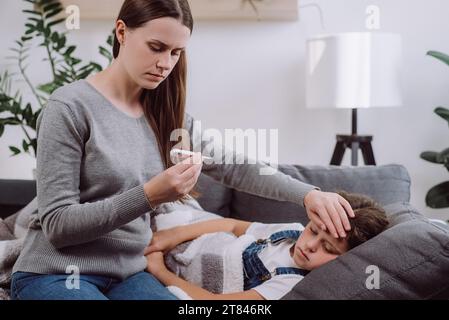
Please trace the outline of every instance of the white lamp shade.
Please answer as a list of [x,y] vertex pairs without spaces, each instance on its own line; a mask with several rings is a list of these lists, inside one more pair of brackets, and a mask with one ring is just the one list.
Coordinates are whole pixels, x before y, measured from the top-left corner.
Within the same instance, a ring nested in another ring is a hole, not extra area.
[[307,41],[307,57],[306,96],[308,108],[361,108],[402,106],[400,78],[402,49],[401,35],[386,33],[367,33],[346,33],[314,37]]

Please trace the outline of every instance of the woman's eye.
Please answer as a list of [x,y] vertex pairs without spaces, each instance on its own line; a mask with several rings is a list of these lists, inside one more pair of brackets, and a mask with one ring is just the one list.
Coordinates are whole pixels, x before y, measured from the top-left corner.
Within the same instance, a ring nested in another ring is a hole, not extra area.
[[179,56],[180,54],[180,52],[178,51],[174,52],[172,52],[172,55],[175,56]]
[[161,48],[158,48],[150,46],[150,49],[155,52],[161,52],[162,51]]
[[316,235],[318,233],[313,229],[312,228],[310,229],[312,233]]

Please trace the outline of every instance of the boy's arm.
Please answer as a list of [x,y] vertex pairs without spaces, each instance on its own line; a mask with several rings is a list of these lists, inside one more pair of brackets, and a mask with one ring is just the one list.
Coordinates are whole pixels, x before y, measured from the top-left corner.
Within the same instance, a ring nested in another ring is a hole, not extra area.
[[215,219],[188,225],[175,227],[171,229],[164,230],[154,233],[151,244],[146,248],[144,253],[145,255],[151,252],[171,250],[179,244],[199,237],[204,234],[219,232],[231,232],[238,236],[243,235],[251,224],[250,222],[227,218],[222,219]]
[[152,273],[156,278],[166,286],[175,286],[181,289],[190,296],[193,300],[265,300],[256,290],[251,290],[227,294],[215,294],[208,291],[187,281],[180,278],[166,268],[163,260],[163,256],[161,252],[156,252],[147,256],[148,266],[148,271]]
[[199,237],[204,234],[210,233],[221,232],[231,232],[237,236],[243,235],[251,224],[251,222],[249,222],[228,218],[218,219],[205,221],[189,225],[176,227],[174,231],[176,231],[177,236],[180,243],[198,238]]

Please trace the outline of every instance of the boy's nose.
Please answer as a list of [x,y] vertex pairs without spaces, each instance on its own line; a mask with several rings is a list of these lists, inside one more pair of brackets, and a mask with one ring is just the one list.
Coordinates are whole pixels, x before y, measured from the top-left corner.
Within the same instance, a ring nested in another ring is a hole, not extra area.
[[307,247],[311,252],[315,252],[317,248],[317,243],[319,242],[312,240],[307,242]]

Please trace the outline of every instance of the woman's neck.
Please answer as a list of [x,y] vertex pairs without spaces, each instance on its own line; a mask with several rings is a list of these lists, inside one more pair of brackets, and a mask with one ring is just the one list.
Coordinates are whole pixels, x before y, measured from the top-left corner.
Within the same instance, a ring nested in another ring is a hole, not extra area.
[[112,64],[102,72],[97,75],[100,77],[101,82],[107,89],[109,93],[114,100],[120,101],[125,104],[129,106],[136,106],[141,104],[139,102],[142,91],[142,88],[140,87],[131,79],[126,71],[120,63],[115,59]]

